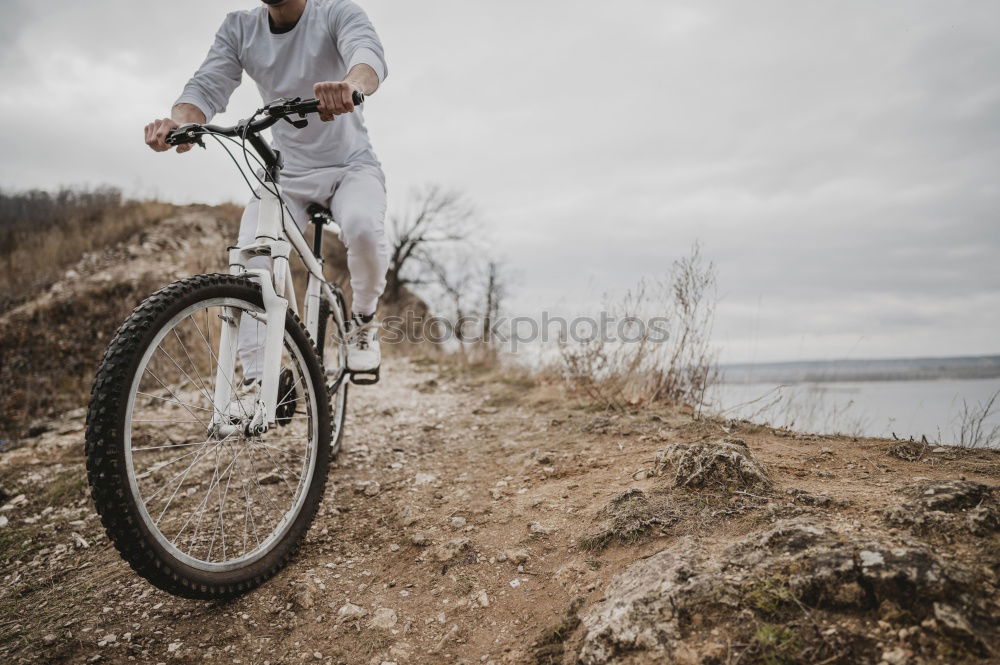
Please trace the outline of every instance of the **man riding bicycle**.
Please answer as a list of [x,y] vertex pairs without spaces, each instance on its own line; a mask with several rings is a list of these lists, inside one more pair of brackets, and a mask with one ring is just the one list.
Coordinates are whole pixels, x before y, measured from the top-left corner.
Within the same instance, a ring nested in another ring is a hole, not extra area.
[[[272,127],[274,143],[283,158],[282,180],[283,198],[300,230],[307,224],[309,203],[318,203],[330,209],[342,232],[353,294],[347,360],[350,372],[377,373],[381,361],[374,310],[386,284],[388,253],[384,230],[386,198],[384,173],[374,152],[360,111],[355,113],[354,93],[373,94],[387,74],[382,45],[366,13],[351,0],[262,0],[266,6],[228,13],[203,64],[191,78],[173,107],[170,118],[158,119],[145,126],[145,142],[156,152],[168,151],[167,133],[185,123],[206,123],[216,114],[223,111],[245,70],[256,83],[264,101],[285,97],[317,97],[321,122],[299,130],[283,122]],[[239,332],[239,352],[246,387],[260,384],[263,358],[263,337],[258,330],[259,323],[243,317]],[[256,197],[250,200],[241,219],[239,238],[240,247],[253,243],[257,224],[258,204]],[[260,256],[248,262],[247,269],[267,267],[268,257]],[[178,153],[189,151],[193,144],[177,146]]]

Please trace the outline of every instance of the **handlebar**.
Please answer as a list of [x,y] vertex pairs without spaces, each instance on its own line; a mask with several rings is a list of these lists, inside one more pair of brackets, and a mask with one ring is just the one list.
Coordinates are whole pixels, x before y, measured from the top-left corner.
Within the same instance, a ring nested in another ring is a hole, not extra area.
[[[305,115],[318,112],[320,101],[314,98],[303,100],[299,98],[281,98],[266,105],[252,117],[238,122],[235,126],[225,127],[208,124],[187,123],[168,133],[165,139],[166,143],[173,146],[191,143],[203,144],[201,136],[208,133],[234,137],[247,137],[265,130],[283,119],[298,128],[306,127],[307,122]],[[354,90],[352,100],[355,106],[360,106],[365,102],[365,95]],[[297,120],[291,118],[297,114],[301,119]]]

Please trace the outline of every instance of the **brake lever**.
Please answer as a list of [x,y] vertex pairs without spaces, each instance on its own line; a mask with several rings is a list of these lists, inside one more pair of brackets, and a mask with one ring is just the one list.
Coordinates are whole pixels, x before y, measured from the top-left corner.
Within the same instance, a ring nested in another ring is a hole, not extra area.
[[[308,121],[304,117],[299,120],[293,120],[288,116],[284,116],[281,118],[298,129],[302,129],[308,125]],[[299,115],[304,115],[303,113]]]
[[[193,143],[198,145],[205,149],[207,149],[201,134],[194,133],[194,128],[198,126],[196,123],[189,123],[179,127],[171,132],[175,137],[179,136],[175,133],[182,130],[180,136],[190,139],[185,143]],[[168,139],[174,138],[168,135],[167,143],[173,146],[180,145],[180,143],[172,142]]]

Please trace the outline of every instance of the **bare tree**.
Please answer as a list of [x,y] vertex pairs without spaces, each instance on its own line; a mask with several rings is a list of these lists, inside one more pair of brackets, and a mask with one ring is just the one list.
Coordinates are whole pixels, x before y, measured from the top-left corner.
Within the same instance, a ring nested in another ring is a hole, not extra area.
[[433,271],[434,255],[439,252],[438,246],[465,241],[469,238],[473,220],[473,208],[460,193],[442,188],[436,185],[431,185],[415,191],[408,206],[402,213],[390,216],[389,224],[390,236],[390,258],[385,299],[390,302],[398,301],[404,287],[427,283],[429,270]]
[[454,330],[456,339],[460,344],[460,349],[464,352],[465,335],[467,318],[475,315],[474,305],[475,299],[473,289],[469,287],[474,283],[476,254],[465,246],[452,252],[447,256],[429,256],[425,258],[426,278],[421,282],[430,284],[432,289],[438,290],[437,306],[433,308],[437,314],[449,320]]
[[485,277],[483,290],[482,327],[481,341],[487,348],[492,350],[493,342],[492,327],[499,316],[503,300],[507,296],[505,274],[499,260],[488,260],[485,270]]

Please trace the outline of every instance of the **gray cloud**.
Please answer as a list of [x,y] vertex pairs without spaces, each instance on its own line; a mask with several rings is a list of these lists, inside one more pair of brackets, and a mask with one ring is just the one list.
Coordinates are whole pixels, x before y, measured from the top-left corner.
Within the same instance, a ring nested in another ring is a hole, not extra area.
[[[719,267],[721,300],[716,330],[727,359],[981,353],[1000,351],[1000,262],[1000,187],[1000,82],[994,74],[1000,55],[1000,9],[991,0],[808,3],[791,0],[613,3],[515,0],[499,3],[363,1],[385,41],[392,75],[365,111],[396,202],[413,186],[430,179],[463,188],[480,204],[497,247],[521,276],[513,307],[525,311],[590,307],[600,292],[625,288],[644,275],[660,274],[698,238]],[[49,1],[42,12],[35,3],[16,2],[5,9],[0,57],[3,67],[0,185],[26,187],[75,182],[112,182],[134,193],[187,201],[244,200],[242,184],[219,150],[185,156],[150,154],[138,140],[142,125],[167,108],[202,57],[224,12],[254,3],[178,0],[166,8],[125,0]],[[260,101],[247,81],[233,98],[227,118],[239,118]]]

